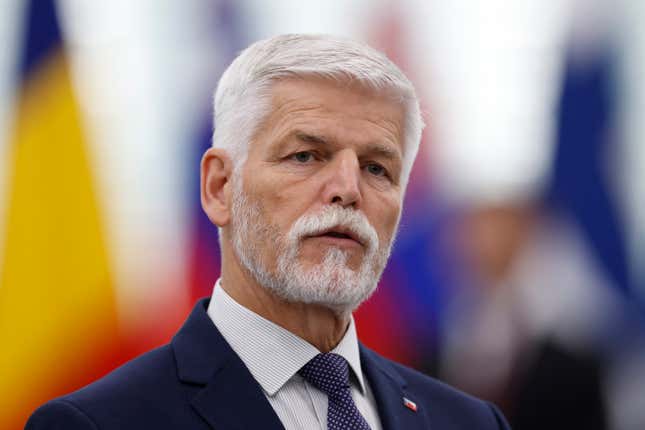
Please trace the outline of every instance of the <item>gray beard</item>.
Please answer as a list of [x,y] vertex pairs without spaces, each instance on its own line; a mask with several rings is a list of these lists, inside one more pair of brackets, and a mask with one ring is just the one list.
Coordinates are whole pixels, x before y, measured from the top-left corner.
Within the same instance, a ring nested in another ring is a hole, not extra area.
[[[331,227],[338,224],[353,225],[363,232],[364,237],[369,237],[366,252],[359,268],[352,270],[348,265],[349,254],[341,249],[332,247],[328,250],[320,263],[307,268],[302,265],[298,258],[300,243],[303,236],[298,233],[319,225],[318,216],[303,216],[296,221],[286,237],[280,233],[277,226],[264,222],[266,218],[260,204],[249,200],[243,192],[240,179],[233,188],[232,229],[233,248],[240,262],[257,283],[266,288],[283,300],[290,302],[323,305],[338,314],[350,314],[375,291],[379,280],[390,254],[392,241],[383,247],[379,247],[378,237],[363,215],[352,209],[346,209],[339,206],[329,206],[321,215]],[[273,271],[269,270],[268,263],[264,259],[262,250],[267,246],[274,247],[277,257],[277,264]]]

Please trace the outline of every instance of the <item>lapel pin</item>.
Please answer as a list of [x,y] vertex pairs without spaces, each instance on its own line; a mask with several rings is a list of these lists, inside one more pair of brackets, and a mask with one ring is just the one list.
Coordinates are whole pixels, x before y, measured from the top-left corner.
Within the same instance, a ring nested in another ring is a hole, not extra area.
[[404,406],[413,411],[413,412],[417,412],[418,406],[417,408],[417,404],[410,400],[404,397],[403,398],[403,402]]

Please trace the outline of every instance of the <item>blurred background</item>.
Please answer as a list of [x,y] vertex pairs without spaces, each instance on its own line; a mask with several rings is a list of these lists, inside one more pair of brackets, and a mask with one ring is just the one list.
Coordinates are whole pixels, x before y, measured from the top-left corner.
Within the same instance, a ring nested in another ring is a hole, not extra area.
[[322,3],[285,0],[113,0],[105,3],[80,0],[0,0],[0,401],[0,429],[21,429],[31,411],[48,399],[81,387],[131,358],[170,339],[199,297],[209,295],[220,270],[216,232],[199,206],[198,173],[200,155],[209,146],[212,127],[211,97],[219,76],[237,52],[255,40],[286,32],[323,32],[353,37],[378,47],[403,68],[418,88],[428,125],[406,197],[399,239],[377,294],[355,314],[361,339],[375,350],[501,406],[514,429],[645,429],[645,84],[645,2],[638,0],[328,0]]

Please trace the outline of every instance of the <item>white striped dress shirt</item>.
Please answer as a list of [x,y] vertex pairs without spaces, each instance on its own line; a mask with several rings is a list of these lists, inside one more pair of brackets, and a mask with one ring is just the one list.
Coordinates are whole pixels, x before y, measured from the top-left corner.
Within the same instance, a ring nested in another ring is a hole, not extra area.
[[[286,430],[315,429],[327,430],[327,395],[306,381],[297,373],[299,369],[320,352],[316,347],[285,329],[247,309],[230,297],[221,287],[218,279],[213,292],[207,313],[228,343],[241,359],[262,388],[264,393]],[[344,336],[338,345],[331,351],[344,357],[349,362],[351,393],[358,409],[373,430],[381,430],[375,399],[367,381],[362,372],[355,325],[353,317]]]

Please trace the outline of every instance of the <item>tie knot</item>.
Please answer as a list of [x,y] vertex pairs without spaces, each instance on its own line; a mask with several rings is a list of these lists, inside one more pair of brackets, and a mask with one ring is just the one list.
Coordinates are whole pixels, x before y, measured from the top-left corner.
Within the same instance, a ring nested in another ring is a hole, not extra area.
[[340,355],[333,353],[327,353],[323,354],[319,354],[312,359],[304,366],[298,372],[303,378],[316,387],[330,396],[340,391],[349,389],[349,371],[347,361]]

